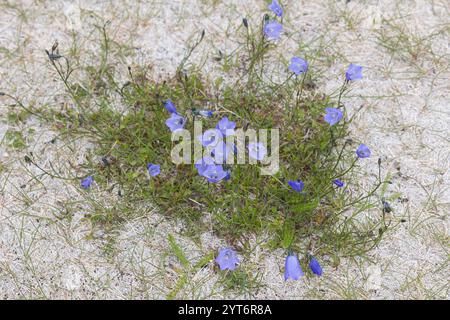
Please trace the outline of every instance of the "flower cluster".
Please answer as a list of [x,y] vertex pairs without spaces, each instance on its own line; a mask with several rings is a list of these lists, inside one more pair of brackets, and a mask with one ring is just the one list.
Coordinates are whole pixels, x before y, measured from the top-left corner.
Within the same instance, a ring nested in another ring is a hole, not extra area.
[[217,124],[215,128],[206,130],[203,135],[197,137],[203,146],[208,148],[210,151],[210,155],[205,156],[195,162],[195,166],[199,175],[205,177],[209,183],[216,183],[222,180],[228,180],[230,177],[230,170],[225,170],[223,164],[228,158],[233,156],[235,149],[234,144],[229,144],[225,141],[225,137],[234,135],[234,130],[236,126],[236,122],[230,121],[227,117],[223,117]]
[[[217,183],[231,179],[231,169],[224,164],[229,157],[234,157],[236,150],[234,143],[229,143],[226,138],[235,135],[236,123],[225,116],[220,119],[213,128],[207,130],[196,138],[208,152],[195,161],[194,166],[200,176],[210,183]],[[277,0],[273,0],[269,8],[275,15],[274,20],[266,21],[263,28],[264,35],[270,40],[276,40],[280,39],[284,26],[276,19],[281,20],[284,14],[283,9]],[[183,116],[183,112],[178,112],[174,102],[168,98],[163,105],[169,115],[165,122],[171,133],[184,128],[187,122],[187,117]],[[221,270],[235,270],[240,262],[237,252],[228,247],[220,250],[215,260]],[[285,263],[284,279],[299,280],[304,274],[298,256],[289,250]],[[330,131],[338,127],[340,122],[345,122],[345,113],[339,104],[335,107],[328,106],[324,109],[323,120],[329,125]],[[283,186],[291,192],[293,197],[303,197],[308,191],[308,180],[302,181],[297,175],[286,182],[282,182]],[[296,76],[302,75],[306,77],[309,67],[308,62],[302,58],[295,56],[291,58],[288,70]],[[261,161],[266,157],[268,150],[262,142],[251,141],[248,145],[249,156],[256,160]],[[362,79],[362,67],[351,63],[346,72],[342,92],[348,82]],[[322,267],[314,256],[308,255],[306,259],[312,273],[321,276],[323,272]],[[147,170],[149,179],[154,179],[161,174],[161,165],[153,163],[147,163]],[[369,158],[371,154],[369,147],[361,143],[356,150],[357,159]],[[210,110],[192,110],[192,115],[207,118],[213,118],[214,112]],[[336,176],[327,183],[338,188],[344,188],[346,184],[342,181],[340,176]],[[95,179],[91,175],[81,180],[81,187],[88,190]]]
[[[221,270],[234,270],[239,262],[236,252],[231,248],[226,248],[220,250],[216,260]],[[286,257],[284,278],[286,280],[290,279],[297,280],[304,275],[297,255],[291,253]],[[268,40],[279,40],[283,30],[282,24],[275,20],[268,20],[264,26],[263,31]],[[325,112],[324,119],[330,126],[334,126],[342,120],[344,115],[338,104],[337,108],[331,107],[325,108]],[[296,75],[305,74],[308,70],[308,65],[307,61],[299,57],[295,56],[291,58],[288,70]],[[350,64],[346,72],[344,86],[350,81],[362,79],[362,67],[354,64]],[[254,143],[249,145],[250,151],[250,156],[259,160],[263,158],[266,152],[265,146]],[[305,184],[301,179],[289,180],[288,184],[293,191],[297,193],[304,193]],[[323,272],[321,266],[315,257],[309,256],[309,267],[314,274],[321,276]],[[284,12],[277,0],[273,0],[268,8],[279,18],[283,17]],[[357,148],[356,153],[358,158],[365,158],[370,157],[371,151],[366,145],[362,144]],[[345,186],[344,182],[336,178],[331,181],[336,187],[341,188]],[[214,143],[214,139],[212,141],[207,133],[202,138],[209,144]],[[208,166],[203,162],[207,159],[203,159],[197,168],[200,174],[200,168],[205,168]],[[217,127],[225,136],[224,130],[229,129],[225,126]],[[223,176],[220,170],[214,170],[215,173],[219,172]],[[224,118],[224,123],[227,123],[228,119]],[[235,129],[233,125],[230,129]]]
[[[270,40],[279,40],[281,36],[283,30],[283,26],[278,21],[274,20],[270,20],[265,23],[264,26],[263,30],[266,37]],[[269,9],[277,16],[275,17],[281,18],[283,15],[283,11],[277,0],[273,0],[273,2],[269,5]]]
[[[219,252],[215,260],[219,266],[220,270],[235,270],[239,262],[236,250],[235,252],[232,248],[222,248]],[[295,280],[299,280],[304,274],[301,267],[300,262],[296,254],[291,253],[287,255],[285,262],[285,268],[284,275],[285,281],[290,279]],[[316,258],[310,255],[309,260],[309,267],[312,272],[318,276],[322,275],[323,271],[321,266]]]
[[[297,255],[290,254],[286,257],[285,266],[285,273],[284,275],[286,282],[288,279],[297,280],[304,275],[299,261]],[[317,276],[321,276],[323,272],[321,266],[316,258],[310,255],[309,262],[309,267],[313,273],[317,275]]]

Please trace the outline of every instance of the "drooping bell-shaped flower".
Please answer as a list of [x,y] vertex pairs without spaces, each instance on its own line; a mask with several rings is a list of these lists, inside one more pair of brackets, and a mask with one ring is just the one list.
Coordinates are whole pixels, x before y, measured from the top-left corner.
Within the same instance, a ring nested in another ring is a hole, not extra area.
[[285,271],[284,276],[286,281],[289,279],[298,280],[302,275],[303,277],[303,272],[300,265],[297,255],[291,254],[287,256],[285,263]]
[[311,258],[309,265],[310,268],[313,273],[319,276],[321,276],[323,272],[321,267],[319,263],[316,258],[312,257]]

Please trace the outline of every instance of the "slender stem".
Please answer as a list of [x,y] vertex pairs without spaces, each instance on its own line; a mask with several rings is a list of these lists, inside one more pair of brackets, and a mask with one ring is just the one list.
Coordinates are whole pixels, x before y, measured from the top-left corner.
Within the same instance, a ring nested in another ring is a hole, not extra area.
[[17,104],[23,109],[27,112],[40,118],[47,120],[46,118],[42,116],[42,114],[37,113],[33,111],[29,108],[27,107],[15,97],[11,95],[6,93],[2,93],[2,95],[3,95],[10,98],[14,100],[16,104]]
[[70,66],[69,62],[67,58],[62,56],[63,60],[64,58],[66,62],[66,68],[67,68],[65,77],[62,71],[62,66],[58,67],[55,62],[55,59],[50,58],[50,54],[46,49],[46,52],[49,57],[49,59],[51,63],[57,72],[64,84],[72,98],[80,109],[82,109],[82,106],[78,98],[73,91],[68,82],[69,75],[71,74]]
[[190,47],[187,53],[182,60],[177,69],[178,74],[182,69],[183,69],[184,65],[190,57],[191,56],[193,52],[202,41],[205,35],[205,30],[202,30],[200,37],[192,47]]
[[338,165],[342,157],[343,152],[348,142],[346,141],[345,141],[343,146],[338,156],[338,158],[332,170],[330,171],[334,172]]
[[350,172],[358,160],[357,156],[353,161],[349,168],[343,172],[338,175],[333,177],[333,179],[335,179],[343,176],[349,172],[349,170]]
[[341,99],[342,95],[345,90],[346,86],[348,82],[348,80],[345,80],[340,90],[338,98],[337,108],[341,107],[340,106]]
[[[299,86],[297,86],[297,77],[296,80],[296,96],[295,109],[298,109],[299,101],[299,99],[302,94],[304,85],[305,77],[306,79],[306,73],[308,72],[304,72],[302,79]],[[293,112],[292,107],[290,111],[293,115]],[[300,87],[300,90],[299,88]]]

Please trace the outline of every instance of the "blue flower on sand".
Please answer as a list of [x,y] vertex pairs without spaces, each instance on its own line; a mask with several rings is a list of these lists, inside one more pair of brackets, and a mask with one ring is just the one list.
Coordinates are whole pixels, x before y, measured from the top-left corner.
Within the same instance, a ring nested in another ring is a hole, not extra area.
[[224,248],[220,250],[218,255],[215,260],[218,263],[221,270],[235,270],[236,266],[237,265],[239,261],[237,255],[237,254],[233,249],[229,248]]
[[346,72],[346,80],[349,81],[358,80],[363,78],[362,71],[362,66],[359,66],[354,64],[350,64]]
[[291,60],[290,64],[288,68],[291,72],[293,72],[297,75],[298,75],[307,71],[308,69],[308,63],[304,59],[297,57],[292,57]]
[[338,188],[340,188],[344,186],[345,185],[343,181],[342,183],[342,181],[338,179],[334,179],[333,182]]
[[301,193],[304,188],[304,183],[300,180],[295,180],[297,181],[289,180],[288,183],[294,191]]
[[222,132],[217,129],[207,129],[203,134],[203,135],[198,136],[197,139],[201,142],[204,147],[209,147],[207,146],[213,147],[217,145],[222,139]]
[[327,122],[332,126],[337,123],[343,118],[343,114],[342,111],[336,108],[327,108],[325,109],[326,113],[324,117],[324,120]]
[[166,120],[166,124],[172,132],[183,128],[185,124],[186,120],[186,119],[179,115],[175,113],[172,113],[170,118]]
[[323,272],[321,267],[318,261],[313,257],[312,256],[310,262],[309,266],[313,273],[319,276],[321,276]]
[[270,40],[277,40],[280,38],[283,28],[281,24],[276,21],[268,21],[264,26],[264,33],[268,38]]
[[164,105],[167,111],[171,113],[177,113],[176,107],[175,106],[171,100],[169,99],[164,102]]
[[223,117],[218,123],[216,126],[216,130],[217,128],[222,134],[224,136],[234,135],[234,130],[236,126],[236,123],[232,121],[229,121],[227,117]]
[[358,158],[366,158],[370,157],[371,153],[370,149],[364,144],[360,144],[356,151]]
[[301,268],[300,263],[296,255],[291,254],[287,256],[285,263],[285,271],[284,276],[286,281],[289,279],[298,280],[302,275],[303,277],[303,272]]
[[149,175],[153,177],[159,175],[160,173],[160,165],[149,163],[147,165],[147,169],[149,173]]
[[94,180],[92,176],[89,176],[87,177],[81,181],[81,187],[84,189],[88,189],[91,185],[93,181]]
[[268,7],[271,11],[275,13],[278,17],[282,17],[283,15],[283,11],[277,0],[273,0],[271,4]]
[[207,165],[205,170],[202,171],[202,175],[207,178],[208,182],[215,183],[216,183],[227,177],[229,174],[229,172],[224,170],[222,165],[212,164],[214,165]]
[[267,149],[263,143],[261,142],[250,142],[248,146],[249,152],[249,156],[254,159],[262,161],[267,154]]

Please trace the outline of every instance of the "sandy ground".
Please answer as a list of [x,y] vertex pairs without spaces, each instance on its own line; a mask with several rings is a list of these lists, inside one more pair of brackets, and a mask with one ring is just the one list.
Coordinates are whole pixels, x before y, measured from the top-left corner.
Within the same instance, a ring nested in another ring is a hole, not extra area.
[[[344,102],[354,108],[364,106],[353,125],[353,135],[370,146],[375,155],[367,163],[367,173],[372,173],[378,157],[382,157],[384,169],[393,175],[387,196],[398,195],[399,199],[392,203],[392,221],[399,226],[391,230],[381,244],[370,253],[368,259],[344,260],[336,270],[325,263],[324,277],[285,283],[282,278],[284,251],[269,252],[257,245],[262,239],[254,239],[254,252],[245,262],[250,273],[260,273],[262,287],[237,294],[223,291],[211,263],[200,269],[183,270],[169,248],[167,234],[173,234],[194,265],[200,257],[224,244],[209,233],[201,236],[201,244],[176,235],[183,227],[181,223],[165,220],[148,204],[143,204],[141,217],[127,222],[113,234],[105,234],[100,230],[92,230],[83,215],[100,206],[116,211],[120,202],[94,186],[94,192],[87,197],[65,180],[51,178],[24,161],[24,155],[32,151],[36,161],[46,170],[53,166],[62,176],[71,177],[68,160],[81,165],[91,146],[82,142],[52,141],[58,134],[32,117],[24,124],[14,125],[4,120],[0,124],[0,297],[5,298],[166,298],[184,275],[190,280],[176,292],[176,298],[230,298],[235,297],[289,299],[310,298],[417,299],[449,299],[449,165],[450,147],[448,135],[450,127],[450,5],[447,0],[399,1],[286,1],[285,34],[279,45],[279,61],[287,61],[293,55],[302,53],[298,46],[299,39],[320,50],[322,57],[314,65],[323,72],[322,89],[329,93],[340,85],[339,79],[349,61],[365,66],[365,78],[356,84]],[[149,64],[157,78],[173,73],[185,51],[185,43],[205,28],[207,36],[193,59],[205,63],[204,70],[212,77],[219,74],[211,61],[218,49],[228,54],[236,45],[236,31],[245,15],[253,24],[260,19],[266,6],[264,1],[61,1],[4,1],[0,3],[0,90],[18,96],[26,103],[54,107],[64,100],[62,86],[49,66],[43,51],[58,39],[62,53],[76,48],[81,62],[89,62],[98,52],[98,36],[93,26],[110,20],[109,34],[115,39],[132,47],[133,55],[124,56],[124,64]],[[3,139],[6,132],[13,129],[25,132],[27,149],[14,152]],[[0,96],[0,113],[5,120],[11,100]]]

